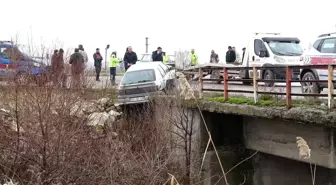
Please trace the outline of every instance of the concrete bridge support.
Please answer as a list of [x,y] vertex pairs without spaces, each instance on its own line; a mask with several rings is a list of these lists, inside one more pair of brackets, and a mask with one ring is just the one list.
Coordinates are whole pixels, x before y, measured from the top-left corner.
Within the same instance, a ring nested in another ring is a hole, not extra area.
[[[327,185],[336,184],[335,143],[335,131],[327,125],[315,125],[298,123],[294,121],[290,122],[282,120],[268,119],[238,115],[229,115],[203,111],[202,113],[208,126],[226,172],[228,171],[235,165],[257,151],[257,154],[234,169],[227,176],[228,180],[232,185],[246,183],[244,184],[267,185],[283,185],[312,184],[312,179],[310,169],[310,164],[317,164],[316,171],[316,184],[323,185]],[[182,111],[181,107],[173,107],[161,106],[160,108],[156,107],[155,115],[157,119],[166,120],[170,119],[174,123],[170,130],[176,133],[183,134],[177,124],[184,120],[184,124],[192,125],[193,131],[191,147],[192,155],[191,171],[193,176],[200,175],[203,185],[224,184],[218,160],[212,147],[209,148],[205,158],[203,168],[200,170],[200,164],[204,153],[205,147],[209,138],[206,132],[199,112],[195,109],[190,109]],[[296,141],[297,136],[303,137],[307,142],[311,150],[311,160],[300,159]],[[176,151],[176,157],[181,157],[181,164],[186,164],[185,150],[181,149]],[[183,143],[183,141],[175,135],[173,143]]]

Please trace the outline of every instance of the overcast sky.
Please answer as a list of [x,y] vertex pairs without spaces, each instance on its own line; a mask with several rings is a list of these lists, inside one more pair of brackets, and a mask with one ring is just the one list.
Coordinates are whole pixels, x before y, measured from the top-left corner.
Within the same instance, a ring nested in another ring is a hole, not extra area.
[[127,46],[132,45],[135,51],[139,55],[145,52],[145,37],[149,37],[149,51],[155,50],[156,47],[160,46],[171,55],[175,49],[189,49],[194,48],[202,61],[209,61],[210,50],[214,49],[219,55],[220,59],[223,59],[228,45],[236,46],[239,50],[246,44],[251,33],[256,32],[279,32],[286,35],[299,37],[305,44],[312,40],[319,34],[336,30],[335,10],[336,0],[310,0],[306,1],[296,0],[205,0],[93,0],[59,0],[55,1],[43,0],[2,0],[1,5],[1,23],[0,40],[6,40],[18,36],[20,43],[27,44],[29,38],[33,37],[33,45],[40,45],[43,39],[43,45],[50,46],[56,43],[64,43],[63,48],[74,48],[79,44],[83,44],[88,54],[92,55],[96,47],[101,48],[102,54],[106,44],[110,44],[111,48],[108,53],[114,50],[118,51],[118,55],[123,55]]

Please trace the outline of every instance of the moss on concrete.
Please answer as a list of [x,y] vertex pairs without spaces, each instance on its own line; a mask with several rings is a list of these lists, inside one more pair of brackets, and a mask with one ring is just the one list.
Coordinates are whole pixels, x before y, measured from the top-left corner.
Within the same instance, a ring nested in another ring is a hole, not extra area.
[[283,107],[281,106],[286,106],[286,103],[284,102],[279,101],[279,102],[271,100],[260,100],[256,103],[254,103],[254,100],[250,98],[246,98],[238,97],[229,98],[228,100],[224,100],[224,98],[222,97],[214,97],[212,98],[207,98],[207,100],[212,101],[223,103],[240,104],[254,105],[259,106],[278,106]]
[[[254,104],[252,99],[240,97],[230,98],[226,101],[221,97],[213,97],[197,100],[199,107],[200,105],[201,110],[206,111],[219,113],[240,115],[247,116],[266,118],[271,119],[279,119],[303,123],[317,124],[329,127],[336,127],[336,111],[328,111],[326,106],[321,106],[319,108],[305,104],[306,102],[295,101],[293,108],[289,109],[286,108],[285,103],[280,101],[278,102],[271,100],[263,99],[265,100],[260,100],[258,104]],[[195,100],[178,100],[173,97],[169,97],[162,98],[162,96],[158,102],[156,98],[155,103],[164,104],[165,106],[170,105],[182,105],[188,108],[197,108],[197,104]]]
[[283,106],[273,106],[274,104],[270,102],[264,102],[264,104],[269,106],[258,106],[250,104],[244,103],[239,104],[233,103],[228,103],[224,102],[224,103],[207,100],[199,100],[199,104],[201,109],[205,111],[221,113],[241,115],[248,116],[259,117],[273,119],[281,119],[298,122],[306,123],[319,124],[327,126],[336,126],[336,112],[331,112],[324,110],[319,109],[300,106],[292,107],[294,108],[288,109]]
[[[261,96],[256,104],[252,98],[242,97],[232,97],[225,101],[223,97],[213,97],[205,98],[206,100],[218,102],[222,103],[241,104],[253,105],[257,106],[266,107],[286,107],[286,101],[284,100],[277,100],[275,99],[271,96]],[[299,107],[314,108],[328,111],[328,107],[324,103],[317,101],[296,100],[292,100],[292,107]]]

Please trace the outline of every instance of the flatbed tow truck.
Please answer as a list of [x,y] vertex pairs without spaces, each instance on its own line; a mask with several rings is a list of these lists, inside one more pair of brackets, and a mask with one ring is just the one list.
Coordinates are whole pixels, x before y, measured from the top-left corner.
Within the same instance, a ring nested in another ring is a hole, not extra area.
[[[216,67],[222,67],[220,68],[229,67],[271,67],[275,66],[280,67],[284,67],[292,65],[303,65],[302,57],[303,51],[302,47],[300,45],[300,40],[296,37],[287,37],[283,36],[278,33],[254,33],[251,38],[247,43],[245,52],[244,57],[241,61],[232,63],[211,63],[201,64],[197,66],[184,68],[183,72],[195,80],[199,77],[195,75],[199,73],[199,67],[208,69],[203,71],[203,77],[210,74],[211,68]],[[258,70],[258,78],[266,80],[279,79],[285,79],[286,77],[285,68],[279,68],[277,69],[268,69]],[[239,69],[230,69],[228,74],[229,78],[252,79],[253,75],[253,70]],[[292,79],[298,79],[300,74],[300,69],[293,70]],[[265,86],[269,87],[274,85],[274,82],[265,82]],[[221,71],[219,78],[223,79],[223,70],[219,70]],[[243,84],[248,85],[252,83],[244,80]],[[218,83],[222,83],[219,80]]]
[[[186,75],[188,80],[198,80],[199,78],[199,69],[202,68],[203,78],[211,74],[211,71],[215,69],[218,70],[220,70],[220,74],[219,79],[223,79],[223,69],[224,67],[228,66],[228,65],[221,63],[207,63],[205,64],[200,64],[196,66],[193,66],[185,68],[182,72],[182,73]],[[230,70],[229,73],[229,78],[239,78],[239,71],[234,71]],[[221,80],[216,83],[220,84],[222,80]],[[222,69],[218,69],[218,68],[222,68]],[[230,66],[232,66],[231,64]]]

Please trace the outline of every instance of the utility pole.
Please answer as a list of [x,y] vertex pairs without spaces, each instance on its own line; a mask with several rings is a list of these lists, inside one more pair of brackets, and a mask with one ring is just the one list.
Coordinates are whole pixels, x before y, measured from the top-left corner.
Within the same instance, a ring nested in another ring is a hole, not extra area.
[[108,43],[105,49],[105,72],[108,73],[108,66],[107,68],[108,64],[108,60],[109,61],[107,57],[107,55],[108,57],[107,52],[110,47],[110,46]]
[[146,39],[146,45],[145,43],[146,47],[146,53],[148,53],[148,44],[149,46],[148,41],[148,37],[144,38]]

